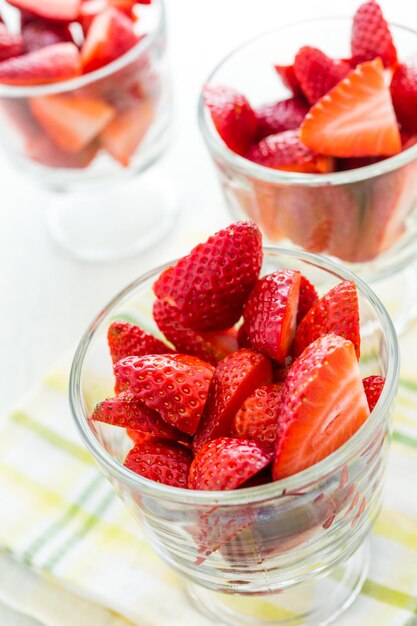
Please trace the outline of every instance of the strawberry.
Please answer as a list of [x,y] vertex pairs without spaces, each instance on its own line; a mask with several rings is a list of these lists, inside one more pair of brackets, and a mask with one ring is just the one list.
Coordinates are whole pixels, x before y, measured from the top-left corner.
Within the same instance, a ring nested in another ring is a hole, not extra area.
[[318,338],[329,333],[336,334],[353,343],[358,359],[360,355],[360,335],[358,298],[355,284],[351,281],[344,281],[339,283],[320,299],[316,301],[302,321],[297,329],[293,345],[294,356],[299,356],[310,344]]
[[155,438],[148,434],[143,432],[127,428],[126,433],[131,440],[136,444],[139,443],[141,444],[147,442]]
[[280,133],[287,130],[298,129],[309,109],[309,106],[303,97],[298,97],[294,97],[284,100],[263,105],[255,109],[255,113],[257,118],[257,139],[260,140],[270,135]]
[[109,7],[93,19],[82,47],[81,54],[83,69],[84,73],[93,71],[110,63],[124,54],[134,46],[139,40],[133,29],[132,21],[121,12],[114,8]]
[[175,442],[153,439],[142,443],[137,443],[125,458],[124,465],[132,471],[148,479],[174,487],[187,488],[188,474],[192,459],[191,452],[185,447]]
[[81,67],[79,50],[74,44],[69,42],[56,44],[24,55],[8,59],[0,63],[0,83],[3,83],[16,86],[25,86],[51,83],[70,79],[81,74]]
[[255,139],[257,128],[257,120],[256,115],[245,96],[234,90],[228,87],[206,85],[204,88],[204,101],[210,112],[214,124],[220,136],[227,146],[234,152],[241,155],[245,154]]
[[322,460],[346,442],[362,425],[369,415],[369,411],[353,343],[334,334],[329,334],[316,339],[293,364],[286,379],[282,398],[273,471],[273,480],[278,480],[299,472]]
[[0,62],[13,57],[19,56],[23,51],[23,40],[21,35],[17,34],[13,34],[8,31],[4,24],[0,23]]
[[339,157],[352,157],[391,156],[401,151],[401,139],[388,87],[385,83],[383,66],[380,58],[357,66],[335,87],[312,107],[301,125],[301,139],[311,150]]
[[333,186],[332,184],[322,188],[322,199],[323,203],[327,208],[327,212],[329,220],[329,228],[326,249],[327,253],[347,261],[354,261],[358,250],[358,242],[361,232],[363,212],[362,197],[362,182],[356,186],[351,184]]
[[236,436],[240,438],[253,440],[261,443],[269,449],[274,450],[278,424],[278,419],[283,389],[283,383],[278,383],[258,387],[252,395],[248,396],[234,417],[232,432]]
[[135,0],[83,0],[80,8],[79,21],[82,26],[84,33],[87,33],[95,17],[100,13],[110,7],[117,9],[131,18],[133,17],[133,8],[135,4]]
[[204,243],[197,246],[187,255],[162,273],[154,285],[154,291],[158,299],[166,300],[180,310],[187,327],[197,330],[223,330],[232,327],[241,316],[245,302],[258,277],[262,262],[262,248],[261,235],[257,226],[250,222],[238,222],[216,233]]
[[270,274],[258,280],[248,299],[244,309],[244,321],[241,332],[245,335],[246,340],[251,348],[258,351],[278,363],[284,363],[295,335],[301,275],[299,271],[287,270],[282,270]]
[[29,53],[39,49],[47,47],[58,43],[67,42],[73,42],[72,35],[68,24],[52,23],[46,23],[40,20],[31,22],[22,29],[22,33],[25,51]]
[[75,153],[70,153],[60,150],[53,142],[43,131],[39,129],[39,134],[26,144],[26,155],[31,159],[47,167],[73,169],[83,169],[89,166],[96,156],[98,151],[98,145],[94,141],[82,150]]
[[172,353],[172,349],[168,347],[165,343],[145,331],[136,325],[121,321],[115,321],[110,324],[107,335],[108,343],[113,363],[115,363],[121,359],[130,356],[142,356],[150,354],[165,354]]
[[380,376],[370,376],[362,380],[364,390],[366,395],[369,409],[372,413],[379,399],[383,389],[385,382],[385,378]]
[[154,118],[154,110],[150,102],[144,100],[135,106],[124,110],[118,113],[103,130],[100,135],[100,141],[103,148],[124,167],[129,167],[132,158],[147,132]]
[[159,412],[160,416],[169,424],[188,434],[193,435],[196,430],[204,409],[210,384],[214,370],[212,366],[195,357],[184,355],[147,355],[140,357],[128,357],[117,362],[114,366],[118,389],[130,391],[149,408]]
[[209,440],[230,434],[234,416],[245,400],[258,387],[272,382],[272,369],[270,361],[260,354],[247,349],[241,349],[221,360],[214,373],[205,410],[194,438],[193,447],[194,451],[198,451]]
[[8,2],[19,9],[24,12],[28,12],[44,19],[54,21],[63,21],[68,22],[76,20],[79,14],[81,2],[81,0],[8,0]]
[[417,133],[417,55],[412,57],[406,62],[398,65],[394,72],[390,87],[392,99],[397,118],[402,127],[411,131],[411,133]]
[[294,65],[282,66],[284,65],[275,65],[274,67],[277,73],[280,77],[283,83],[294,96],[298,96],[303,95],[303,93],[297,78],[295,74]]
[[351,70],[351,66],[345,61],[332,59],[316,48],[308,46],[300,48],[295,58],[294,65],[294,72],[303,92],[310,104],[314,104],[322,97],[326,94],[346,76]]
[[298,302],[297,323],[298,326],[302,320],[306,315],[309,311],[313,305],[318,299],[318,295],[315,288],[309,280],[305,276],[301,275],[300,280],[299,298]]
[[362,63],[379,57],[383,62],[385,67],[395,66],[397,62],[397,52],[387,23],[383,16],[381,8],[375,0],[369,0],[360,6],[354,16],[351,40],[351,51],[356,63]]
[[[111,106],[99,99],[77,96],[69,94],[33,97],[29,101],[32,114],[47,134],[60,149],[71,154],[84,149],[90,142],[94,140],[113,117],[115,112]],[[57,44],[61,45],[73,45],[71,44]]]
[[190,467],[188,485],[190,489],[217,491],[236,489],[250,479],[267,466],[271,461],[273,453],[264,446],[254,441],[227,437],[221,437],[208,442],[196,455]]

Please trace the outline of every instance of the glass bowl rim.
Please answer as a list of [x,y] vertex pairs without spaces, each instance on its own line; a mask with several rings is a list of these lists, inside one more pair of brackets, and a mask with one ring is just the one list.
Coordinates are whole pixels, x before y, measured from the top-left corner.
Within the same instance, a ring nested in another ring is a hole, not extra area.
[[84,413],[81,398],[81,381],[84,359],[92,339],[105,317],[143,283],[159,274],[174,262],[169,262],[150,270],[132,282],[115,296],[94,319],[80,341],[72,362],[69,385],[69,400],[72,414],[78,431],[84,444],[98,464],[112,476],[149,496],[164,498],[173,502],[188,504],[208,504],[241,505],[269,500],[280,495],[284,492],[295,491],[329,474],[336,465],[340,465],[347,460],[356,446],[360,447],[364,442],[368,441],[368,435],[387,413],[395,399],[399,376],[399,353],[397,336],[392,322],[384,306],[365,282],[344,266],[325,257],[299,250],[290,250],[272,246],[263,246],[264,254],[272,253],[304,261],[329,272],[343,279],[354,281],[360,292],[372,305],[380,320],[387,345],[388,365],[385,384],[380,399],[364,425],[344,444],[330,455],[318,463],[292,476],[261,486],[228,491],[199,491],[173,487],[152,481],[130,471],[113,458],[103,447],[93,433],[88,424],[88,417]]
[[79,89],[111,75],[121,70],[140,57],[148,51],[163,32],[166,24],[166,15],[165,0],[153,0],[153,4],[159,7],[159,18],[155,29],[144,37],[134,46],[124,54],[112,62],[103,67],[83,75],[57,82],[47,84],[31,86],[15,86],[0,83],[0,97],[9,98],[18,98],[51,95],[56,95]]
[[[311,174],[276,170],[255,163],[233,152],[223,141],[215,129],[204,103],[203,89],[201,89],[197,106],[197,114],[200,131],[206,144],[213,152],[241,174],[252,177],[258,181],[271,183],[312,187],[320,186],[324,184],[339,185],[362,181],[397,169],[411,162],[417,158],[417,144],[393,156],[385,158],[379,162],[350,170],[325,174]],[[328,21],[348,21],[352,22],[353,18],[345,16],[322,16],[324,17],[306,18],[293,21],[263,32],[246,40],[234,48],[218,62],[205,81],[202,86],[210,83],[216,75],[229,60],[247,47],[257,41],[290,28],[307,24]],[[416,53],[417,51],[417,30],[390,21],[388,25],[416,36]]]

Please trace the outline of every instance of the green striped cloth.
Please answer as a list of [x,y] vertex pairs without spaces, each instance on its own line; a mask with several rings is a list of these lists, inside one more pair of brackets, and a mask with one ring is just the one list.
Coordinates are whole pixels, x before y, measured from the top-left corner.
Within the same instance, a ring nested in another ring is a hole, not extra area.
[[[39,618],[49,626],[125,626],[132,624],[147,626],[209,626],[210,622],[195,612],[184,598],[181,579],[155,556],[140,529],[96,467],[92,459],[79,440],[68,408],[67,391],[70,359],[65,359],[0,424],[0,546],[4,549],[0,556],[0,599]],[[408,626],[417,624],[417,376],[414,370],[417,331],[416,327],[402,338],[403,367],[393,442],[389,464],[385,503],[374,529],[371,541],[372,558],[369,576],[356,603],[337,621],[337,625]],[[266,598],[264,615],[269,610]]]

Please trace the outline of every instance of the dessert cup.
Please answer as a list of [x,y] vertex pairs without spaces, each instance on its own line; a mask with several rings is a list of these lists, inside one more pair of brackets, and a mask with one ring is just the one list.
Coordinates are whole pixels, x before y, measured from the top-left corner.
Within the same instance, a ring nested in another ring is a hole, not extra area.
[[[259,225],[267,241],[329,255],[349,265],[353,271],[369,282],[388,308],[397,330],[403,330],[417,312],[417,145],[410,139],[410,147],[397,155],[357,169],[325,174],[308,174],[279,171],[259,165],[232,152],[221,139],[215,128],[201,94],[198,112],[201,132],[215,166],[229,211],[234,219],[250,218]],[[250,40],[232,52],[213,70],[206,83],[214,85],[227,85],[244,93],[254,107],[290,96],[274,69],[275,64],[291,64],[299,48],[306,45],[316,46],[334,58],[348,58],[352,20],[347,18],[321,18],[302,21],[284,26]],[[391,23],[390,27],[401,60],[417,52],[417,32]],[[397,285],[393,298],[392,283]]]
[[167,564],[184,577],[189,597],[198,609],[220,622],[237,625],[324,624],[332,620],[351,603],[359,592],[367,573],[368,557],[367,537],[380,508],[390,437],[393,406],[397,391],[399,363],[396,334],[386,310],[368,286],[348,270],[325,258],[305,252],[265,247],[263,273],[289,268],[298,269],[323,293],[343,279],[356,280],[361,316],[362,354],[360,365],[363,375],[380,374],[387,379],[379,402],[367,421],[348,442],[318,464],[286,479],[256,487],[220,492],[205,492],[174,488],[150,481],[126,469],[122,461],[133,444],[122,429],[91,421],[89,417],[95,404],[113,392],[112,364],[107,345],[106,335],[109,324],[116,319],[135,321],[150,332],[158,333],[152,317],[152,284],[166,265],[145,274],[116,296],[91,324],[80,343],[73,362],[70,381],[70,402],[75,423],[83,441],[103,472],[144,530],[155,550]]

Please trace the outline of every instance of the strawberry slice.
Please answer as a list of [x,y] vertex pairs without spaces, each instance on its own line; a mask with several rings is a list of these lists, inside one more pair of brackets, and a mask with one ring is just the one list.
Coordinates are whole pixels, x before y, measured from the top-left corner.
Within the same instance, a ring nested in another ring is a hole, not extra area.
[[412,133],[417,133],[417,116],[416,112],[417,108],[417,54],[409,59],[404,63],[398,65],[393,75],[390,89],[393,103],[397,118],[402,127],[409,130]]
[[48,167],[70,169],[83,169],[89,166],[96,156],[99,148],[96,142],[92,142],[82,150],[75,153],[71,153],[65,152],[58,148],[48,136],[40,129],[38,135],[26,144],[26,154],[30,159]]
[[138,443],[142,444],[143,443],[148,442],[153,439],[154,439],[154,437],[140,431],[135,430],[127,428],[126,433],[128,436],[135,444]]
[[261,234],[257,226],[251,222],[238,222],[216,233],[204,243],[197,246],[187,255],[162,273],[154,285],[154,291],[158,299],[166,300],[180,310],[187,327],[197,330],[222,330],[231,328],[240,318],[247,298],[258,278],[262,262],[262,247]]
[[301,139],[310,149],[326,154],[340,157],[389,156],[396,154],[401,150],[401,139],[388,87],[385,83],[383,66],[380,58],[359,65],[342,81],[312,107],[301,125]]
[[265,446],[254,441],[227,437],[222,437],[208,442],[196,455],[190,467],[188,485],[190,489],[213,491],[218,491],[236,489],[255,476],[271,462],[272,454]]
[[234,152],[241,155],[245,154],[255,139],[257,128],[257,120],[256,115],[245,96],[234,90],[228,87],[206,85],[204,88],[204,101],[210,112],[214,124],[220,136],[228,147]]
[[338,335],[353,343],[358,359],[360,355],[360,335],[358,298],[355,284],[351,281],[344,281],[339,283],[313,305],[298,327],[293,344],[293,349],[295,356],[299,356],[310,344],[318,338],[329,333]]
[[345,61],[332,59],[316,48],[308,46],[300,48],[295,58],[294,65],[294,72],[304,94],[308,101],[313,104],[326,94],[345,77],[351,70],[350,64]]
[[78,49],[72,42],[56,44],[24,55],[8,59],[0,63],[0,83],[18,86],[26,86],[51,83],[70,79],[81,74],[81,69],[80,54]]
[[177,443],[163,440],[153,439],[142,443],[137,443],[125,458],[124,465],[132,471],[148,479],[174,487],[187,488],[189,468],[191,464],[192,458],[191,452],[185,447]]
[[222,360],[216,368],[210,388],[205,410],[194,438],[193,447],[194,452],[200,450],[203,445],[210,440],[230,434],[234,417],[246,398],[254,392],[256,388],[272,382],[272,369],[270,361],[262,355],[247,349],[240,349]]
[[279,363],[284,362],[294,338],[296,326],[301,275],[299,271],[287,270],[282,270],[270,274],[258,280],[248,299],[244,309],[244,320],[241,332],[243,333],[250,347]]
[[128,357],[119,361],[114,365],[114,369],[119,389],[130,391],[149,408],[159,412],[160,416],[169,424],[188,434],[193,435],[196,430],[204,409],[210,384],[214,370],[212,366],[195,357],[186,355],[166,355],[147,355],[140,357]]
[[81,2],[81,0],[8,0],[8,2],[22,11],[27,12],[51,21],[63,21],[68,22],[76,20],[79,14]]
[[299,96],[276,102],[263,105],[255,109],[258,124],[257,139],[260,140],[270,135],[276,134],[288,130],[293,130],[299,128],[310,107],[302,96]]
[[284,384],[282,383],[259,386],[253,394],[246,398],[243,404],[236,414],[233,422],[232,433],[236,436],[240,438],[252,440],[259,442],[269,449],[273,450],[275,446],[280,408]]
[[133,18],[133,8],[136,4],[136,0],[83,0],[80,8],[79,21],[82,26],[84,32],[86,34],[96,16],[108,8],[112,7],[127,15],[129,18]]
[[115,116],[100,134],[100,141],[103,148],[124,167],[129,167],[132,158],[147,132],[154,118],[154,109],[150,102],[144,100],[133,107],[129,108],[122,111]]
[[277,73],[280,77],[283,83],[287,88],[294,96],[298,96],[303,95],[303,92],[296,76],[294,68],[294,65],[275,65],[274,67]]
[[47,23],[40,21],[34,21],[23,27],[22,33],[25,51],[28,53],[56,44],[64,42],[73,42],[72,35],[68,24],[54,23]]
[[372,413],[379,399],[385,384],[385,378],[380,376],[370,376],[362,380],[364,389],[367,399],[369,409]]
[[297,323],[298,326],[302,320],[306,315],[318,299],[318,295],[316,289],[312,284],[305,276],[301,275],[300,281],[299,298],[298,302]]
[[[30,107],[33,115],[46,133],[59,148],[65,152],[72,154],[81,151],[96,138],[104,127],[108,124],[115,114],[114,108],[99,99],[63,94],[57,95],[34,97],[30,98]],[[57,44],[61,45],[73,45],[71,44]]]
[[383,15],[381,8],[375,0],[370,0],[360,6],[354,16],[351,40],[351,51],[356,63],[362,63],[379,57],[383,62],[385,67],[395,66],[397,62],[397,52],[387,23]]
[[341,446],[363,425],[369,414],[369,410],[356,357],[354,345],[349,341],[336,335],[330,334],[316,339],[293,364],[285,382],[279,419],[276,450],[273,468],[273,479],[278,480],[297,473],[319,462]]
[[172,349],[168,347],[165,343],[145,331],[136,325],[120,321],[113,321],[109,327],[107,337],[109,347],[113,363],[115,363],[121,359],[130,356],[142,356],[150,354],[165,354],[172,353]]
[[13,34],[8,31],[4,24],[0,23],[0,62],[13,57],[19,56],[23,51],[23,40],[21,35],[17,34]]
[[355,185],[341,185],[335,186],[329,185],[322,188],[322,202],[327,208],[327,212],[329,220],[329,229],[326,249],[327,253],[347,261],[354,261],[357,253],[359,239],[361,235],[363,214],[363,201],[360,183],[355,190]]

